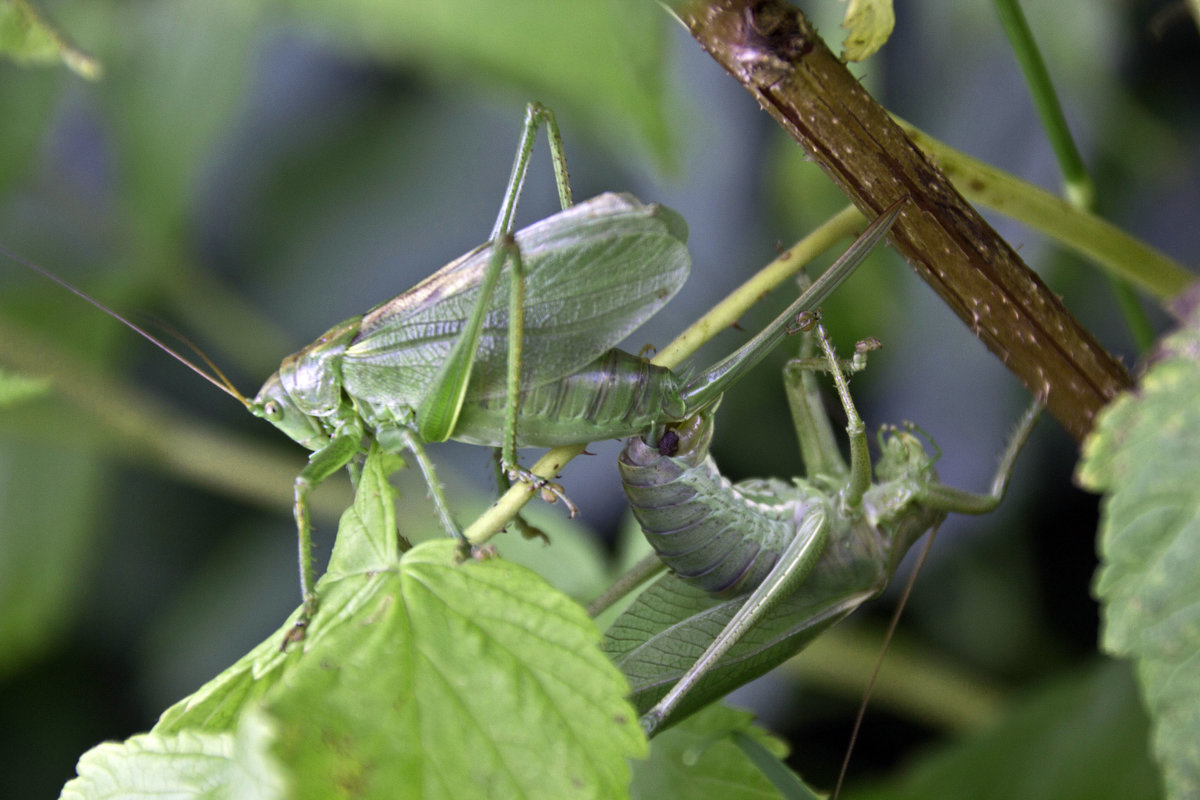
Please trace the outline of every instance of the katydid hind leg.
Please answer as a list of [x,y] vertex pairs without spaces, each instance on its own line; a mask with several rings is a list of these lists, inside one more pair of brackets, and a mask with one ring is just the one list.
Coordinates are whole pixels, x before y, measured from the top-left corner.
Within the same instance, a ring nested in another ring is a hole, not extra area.
[[492,241],[512,232],[514,219],[536,140],[537,131],[544,124],[547,131],[547,138],[561,207],[565,210],[573,204],[568,171],[559,127],[552,111],[539,103],[532,102],[526,105],[525,119],[503,201],[491,235]]
[[[524,265],[520,250],[511,239],[512,220],[527,171],[539,125],[545,125],[560,204],[565,211],[573,202],[560,130],[553,112],[536,102],[527,105],[524,129],[513,167],[503,206],[493,231],[493,241],[506,241],[506,257],[511,267],[509,286],[505,420],[501,454],[501,466],[510,481],[519,480],[529,484],[552,500],[561,499],[574,517],[577,512],[575,506],[556,485],[535,475],[518,464],[516,452],[517,430],[521,385],[521,370],[524,354]],[[526,536],[547,536],[520,518],[518,526]]]
[[483,325],[505,265],[510,264],[508,316],[505,428],[502,441],[504,465],[511,477],[532,481],[536,488],[545,489],[550,485],[518,467],[516,459],[516,423],[519,410],[520,377],[524,334],[524,270],[520,251],[512,237],[513,221],[525,180],[538,128],[545,124],[561,206],[565,209],[573,203],[560,133],[553,112],[537,103],[527,105],[525,121],[510,177],[491,237],[492,250],[476,304],[433,382],[429,393],[422,401],[417,412],[418,431],[425,441],[444,441],[452,434],[462,408],[475,362]]
[[743,604],[705,651],[664,697],[641,718],[642,728],[649,736],[668,718],[684,697],[719,661],[741,637],[796,590],[809,575],[819,559],[828,541],[830,526],[828,515],[814,509],[798,522],[796,536],[780,555],[778,562],[767,576],[746,598]]

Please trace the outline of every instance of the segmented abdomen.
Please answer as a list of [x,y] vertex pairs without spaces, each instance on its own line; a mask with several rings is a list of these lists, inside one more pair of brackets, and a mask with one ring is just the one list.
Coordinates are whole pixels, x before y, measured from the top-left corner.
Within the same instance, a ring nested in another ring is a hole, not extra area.
[[[678,378],[673,372],[624,351],[613,349],[583,368],[563,378],[520,390],[518,400],[517,441],[518,446],[553,446],[622,437],[647,430],[654,424],[678,420],[683,413]],[[479,397],[469,393],[451,437],[459,441],[489,445],[500,445],[505,424],[506,398],[502,387],[489,396]]]
[[682,579],[714,594],[733,594],[748,591],[759,584],[773,568],[781,552],[795,535],[799,521],[826,501],[822,497],[785,482],[773,479],[748,481],[736,486],[723,477],[707,452],[713,425],[708,415],[700,415],[681,426],[678,450],[674,456],[664,455],[638,437],[628,439],[618,461],[624,487],[631,506],[647,538],[659,557]]

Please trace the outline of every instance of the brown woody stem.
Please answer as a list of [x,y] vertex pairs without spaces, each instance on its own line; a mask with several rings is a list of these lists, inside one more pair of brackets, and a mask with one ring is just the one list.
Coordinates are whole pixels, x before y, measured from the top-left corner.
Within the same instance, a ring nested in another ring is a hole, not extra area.
[[985,344],[1044,403],[1055,418],[1079,441],[1090,431],[1095,414],[1117,393],[1131,384],[1127,371],[1075,318],[904,133],[823,42],[805,16],[782,0],[677,0],[674,9],[704,49],[732,74],[817,162],[869,220],[905,195],[912,201],[891,230],[892,242],[918,273]]

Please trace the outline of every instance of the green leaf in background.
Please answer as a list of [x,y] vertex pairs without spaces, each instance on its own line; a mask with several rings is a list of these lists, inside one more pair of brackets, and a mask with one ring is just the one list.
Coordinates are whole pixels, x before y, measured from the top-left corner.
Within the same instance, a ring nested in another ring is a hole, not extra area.
[[32,376],[19,372],[0,367],[0,407],[17,405],[44,395],[49,391],[50,384],[47,379]]
[[[1040,687],[1034,694],[1012,708],[1001,722],[914,762],[903,776],[868,790],[847,790],[842,796],[848,800],[938,800],[1012,800],[1151,800],[1160,796],[1159,780],[1145,750],[1147,722],[1127,667],[1121,663],[1103,662]],[[850,777],[854,776],[854,760],[850,763]]]
[[[358,797],[621,797],[629,784],[628,758],[643,756],[646,746],[622,676],[599,652],[599,633],[581,608],[533,573],[498,558],[458,563],[456,543],[446,539],[428,542],[400,555],[385,457],[374,451],[365,465],[354,505],[343,517],[328,572],[318,584],[322,603],[303,641],[279,651],[286,626],[192,696],[166,711],[148,738],[93,749],[80,761],[81,770],[144,755],[144,750],[200,741],[177,758],[168,753],[143,769],[127,771],[136,785],[174,785],[180,771],[196,771],[196,752],[218,746],[228,759],[235,744],[219,737],[246,734],[247,715],[262,715],[263,729],[251,741],[272,740],[268,751],[247,760],[259,766],[228,773],[226,764],[203,768],[222,782],[231,774],[268,779],[274,762],[302,797],[328,797],[351,786]],[[101,796],[81,790],[77,797]]]
[[171,1],[116,7],[106,19],[120,33],[106,40],[103,53],[110,75],[97,89],[96,96],[111,130],[114,159],[121,169],[117,176],[123,220],[140,239],[144,261],[140,267],[161,282],[182,256],[179,230],[192,223],[199,183],[211,174],[211,160],[232,129],[252,78],[251,68],[264,17],[256,3],[216,0],[200,4]]
[[853,62],[862,61],[880,49],[890,36],[895,24],[895,18],[891,0],[849,0],[842,27],[848,32],[843,42],[842,59]]
[[[445,0],[429,3],[398,3],[385,0],[350,0],[335,4],[306,0],[289,4],[289,9],[322,32],[335,34],[350,49],[390,60],[400,59],[439,74],[443,80],[467,76],[526,86],[564,117],[568,115],[601,132],[603,140],[628,142],[639,138],[659,160],[671,161],[667,123],[669,116],[664,90],[664,50],[669,17],[657,4],[638,0],[574,0],[567,6],[549,6],[542,0]],[[630,137],[630,123],[638,136]]]
[[756,751],[775,759],[775,766],[786,771],[780,760],[787,755],[787,745],[751,723],[754,718],[750,713],[714,704],[654,738],[649,759],[635,764],[632,797],[650,800],[669,800],[676,798],[691,800],[757,800],[780,797],[780,793],[736,741],[736,737],[747,737],[757,746]]
[[1085,447],[1077,478],[1088,489],[1105,492],[1099,544],[1102,562],[1093,589],[1103,605],[1103,646],[1109,653],[1133,659],[1153,724],[1154,751],[1163,769],[1169,797],[1200,797],[1200,431],[1200,362],[1200,316],[1195,288],[1177,306],[1184,321],[1180,329],[1163,339],[1156,357],[1134,393],[1124,394],[1105,409]]
[[37,65],[61,63],[82,77],[93,80],[99,78],[103,71],[100,62],[73,46],[61,32],[40,15],[29,0],[0,0],[0,53],[24,65]]
[[[84,590],[85,569],[96,549],[100,531],[88,525],[88,512],[103,504],[104,469],[94,455],[54,446],[0,449],[0,520],[0,639],[0,676],[19,668],[26,659],[40,655],[70,624],[72,612]],[[54,502],[30,502],[30,498],[47,496],[43,476],[53,475],[56,481],[50,488]]]

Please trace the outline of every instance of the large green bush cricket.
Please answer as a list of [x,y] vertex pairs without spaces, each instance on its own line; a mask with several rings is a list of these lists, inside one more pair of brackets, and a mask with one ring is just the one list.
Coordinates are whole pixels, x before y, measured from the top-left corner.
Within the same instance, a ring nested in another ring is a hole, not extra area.
[[[243,396],[217,369],[215,378],[175,353],[177,358],[314,453],[294,483],[294,513],[298,530],[303,608],[300,630],[316,609],[308,499],[313,487],[345,466],[351,469],[372,438],[390,452],[410,451],[426,478],[441,524],[449,535],[461,537],[423,444],[451,439],[501,448],[501,465],[507,476],[561,494],[516,464],[516,447],[572,444],[644,433],[700,414],[784,337],[791,319],[827,298],[886,233],[904,205],[898,202],[872,223],[834,265],[768,327],[729,356],[687,378],[612,347],[653,314],[677,291],[687,277],[686,225],[674,211],[624,195],[605,194],[573,206],[557,123],[547,108],[530,104],[504,199],[489,241],[444,267],[407,292],[332,327],[308,347],[286,358],[253,399]],[[562,211],[513,234],[513,221],[538,128],[546,124]],[[159,340],[33,264],[28,264],[109,313],[170,352]]]
[[[674,572],[657,580],[609,627],[604,646],[629,679],[644,729],[651,734],[665,723],[675,722],[789,658],[829,626],[884,590],[909,547],[950,513],[983,514],[995,509],[1003,498],[1017,456],[1041,408],[1035,404],[1021,420],[1004,452],[989,492],[977,495],[938,483],[932,457],[912,429],[884,428],[879,435],[880,454],[873,475],[865,427],[852,402],[845,371],[815,314],[809,320],[824,356],[789,361],[784,378],[808,477],[790,483],[775,479],[750,480],[731,486],[707,454],[714,427],[708,410],[649,443],[637,435],[628,440],[618,462],[632,510],[660,560]],[[851,463],[845,464],[815,386],[813,370],[830,371],[848,421]],[[849,366],[860,369],[866,357],[862,347]]]

